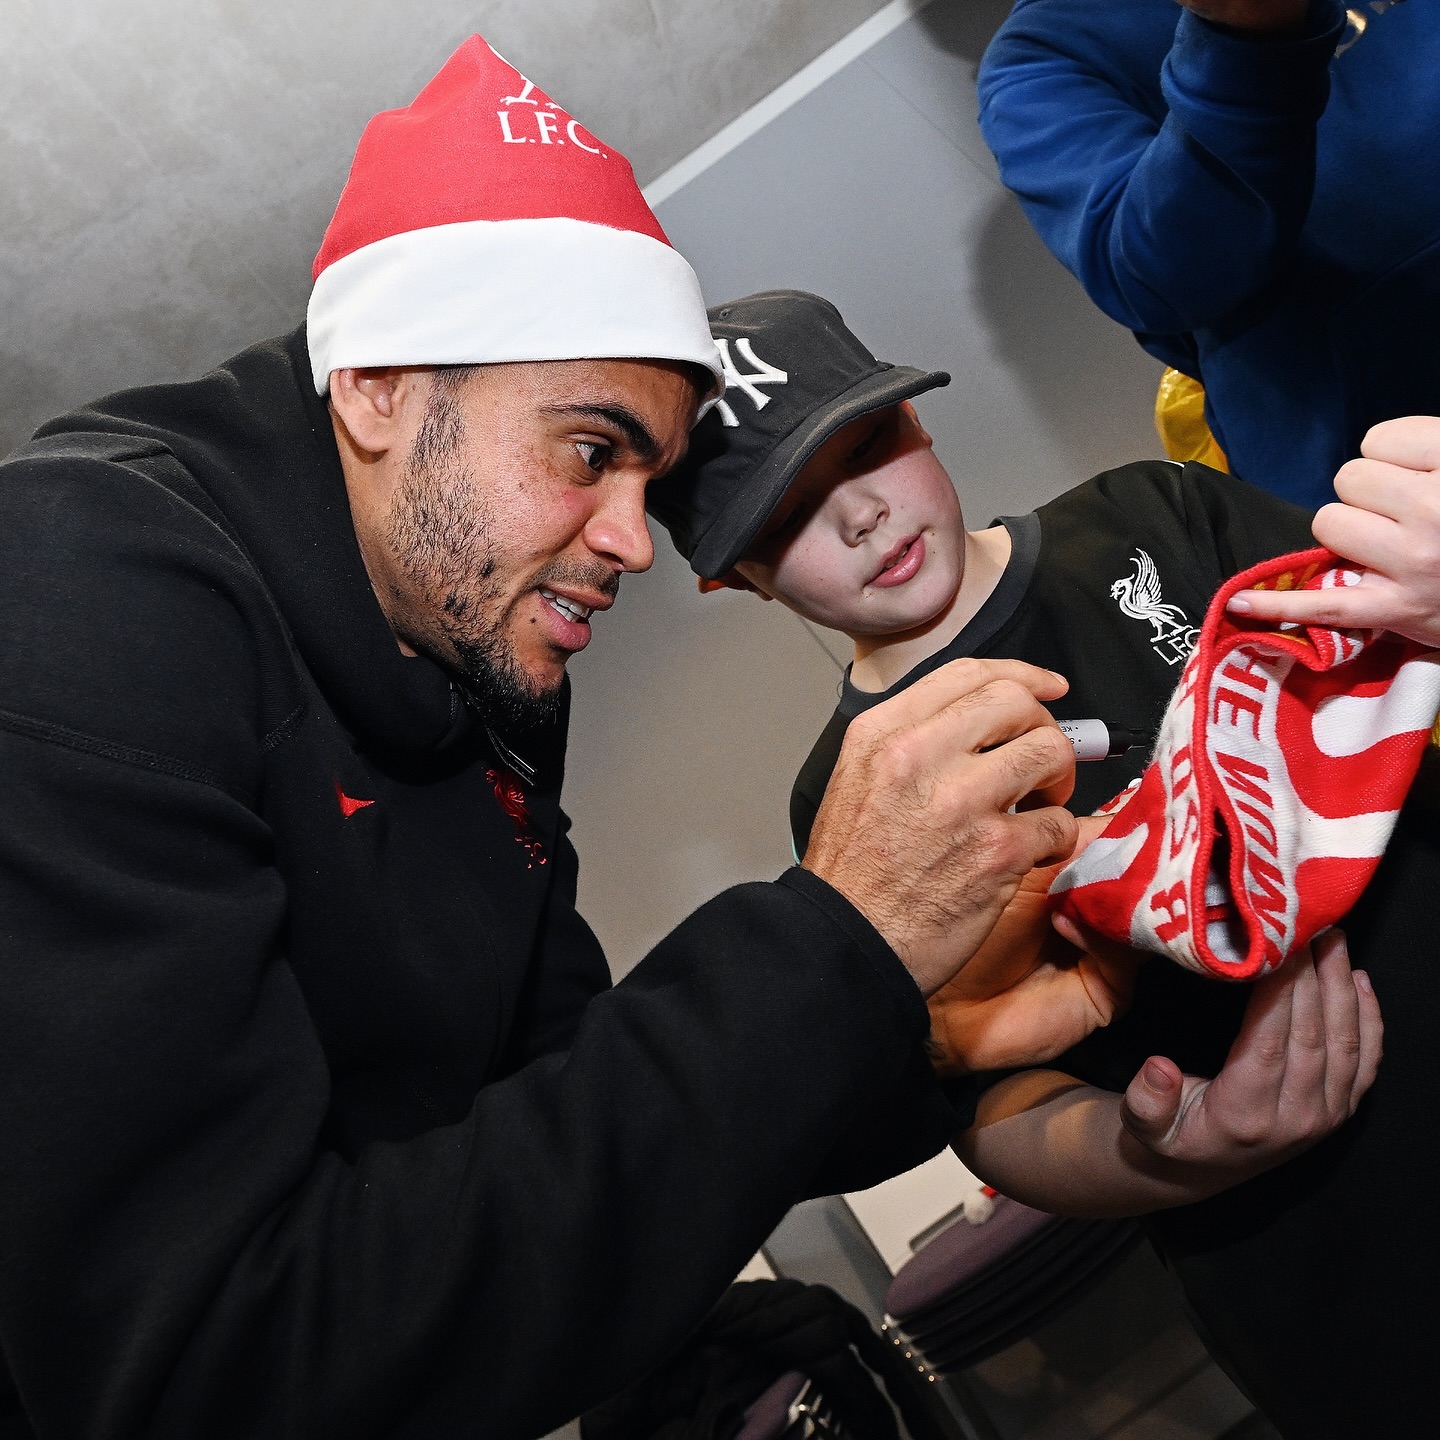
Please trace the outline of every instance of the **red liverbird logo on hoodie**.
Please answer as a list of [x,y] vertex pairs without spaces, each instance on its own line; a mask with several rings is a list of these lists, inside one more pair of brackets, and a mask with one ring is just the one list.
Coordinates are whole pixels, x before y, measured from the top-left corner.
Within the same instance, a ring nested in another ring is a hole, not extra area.
[[547,861],[541,842],[530,833],[530,819],[524,790],[518,778],[507,767],[487,768],[486,775],[492,786],[498,803],[515,825],[517,842],[525,849],[528,857],[527,869],[545,865]]

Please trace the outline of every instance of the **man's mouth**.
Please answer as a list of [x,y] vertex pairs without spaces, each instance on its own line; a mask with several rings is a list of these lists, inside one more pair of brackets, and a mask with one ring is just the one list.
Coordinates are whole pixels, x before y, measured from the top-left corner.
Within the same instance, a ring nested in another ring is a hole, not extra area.
[[539,592],[543,600],[554,609],[562,619],[577,624],[586,622],[593,612],[593,607],[588,607],[566,597],[561,596],[548,589],[541,587]]

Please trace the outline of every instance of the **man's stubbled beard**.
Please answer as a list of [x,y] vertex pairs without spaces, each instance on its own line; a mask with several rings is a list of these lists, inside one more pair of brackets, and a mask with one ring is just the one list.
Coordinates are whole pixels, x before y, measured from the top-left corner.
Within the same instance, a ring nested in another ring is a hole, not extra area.
[[[424,636],[412,637],[419,648],[459,672],[465,690],[490,724],[509,737],[554,724],[559,711],[562,685],[539,686],[518,661],[505,627],[512,611],[495,576],[497,568],[492,523],[471,470],[458,458],[465,422],[454,396],[471,371],[467,366],[463,375],[437,372],[425,415],[413,441],[391,516],[393,553],[426,601],[428,619],[454,652],[448,660]],[[589,569],[557,562],[532,577],[530,587],[573,584],[614,595],[619,578],[607,568]]]

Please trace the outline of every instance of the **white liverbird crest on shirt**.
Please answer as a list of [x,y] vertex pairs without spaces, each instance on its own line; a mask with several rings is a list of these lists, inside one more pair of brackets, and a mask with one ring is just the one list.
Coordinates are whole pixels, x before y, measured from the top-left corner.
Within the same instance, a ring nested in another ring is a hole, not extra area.
[[1156,565],[1148,553],[1138,547],[1131,561],[1136,567],[1135,573],[1121,578],[1111,586],[1110,595],[1116,599],[1123,614],[1132,619],[1147,622],[1152,626],[1151,646],[1168,665],[1178,665],[1188,658],[1196,643],[1199,632],[1179,606],[1162,602],[1160,579]]

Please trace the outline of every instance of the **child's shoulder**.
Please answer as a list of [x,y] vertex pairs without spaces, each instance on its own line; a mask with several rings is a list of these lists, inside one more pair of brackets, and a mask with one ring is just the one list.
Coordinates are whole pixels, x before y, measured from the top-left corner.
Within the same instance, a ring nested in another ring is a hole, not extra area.
[[1144,547],[1185,565],[1195,565],[1218,581],[1258,561],[1311,545],[1309,512],[1234,477],[1196,462],[1139,461],[1102,472],[1058,497],[1037,510],[1051,564],[1067,556],[1087,568],[1112,548]]
[[1037,510],[1044,524],[1090,525],[1096,528],[1122,530],[1146,523],[1183,523],[1199,497],[1194,492],[1210,490],[1228,478],[1200,464],[1183,465],[1170,460],[1145,460],[1126,464],[1100,473],[1066,491]]
[[1209,487],[1212,472],[1188,477],[1181,466],[1165,461],[1142,461],[1107,470],[1066,491],[1037,510],[1042,544],[1038,571],[1042,588],[1065,590],[1091,576],[1122,570],[1137,550],[1153,557],[1163,570],[1199,571],[1196,580],[1202,585],[1219,580],[1214,546],[1204,520],[1204,498],[1190,493],[1193,486]]

